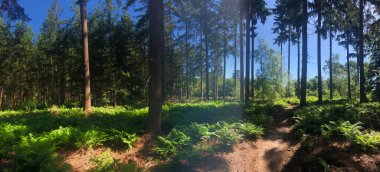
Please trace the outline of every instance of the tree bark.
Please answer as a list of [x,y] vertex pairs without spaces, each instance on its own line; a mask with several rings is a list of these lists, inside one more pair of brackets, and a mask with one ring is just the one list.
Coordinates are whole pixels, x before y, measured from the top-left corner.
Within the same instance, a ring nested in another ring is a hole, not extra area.
[[83,55],[84,59],[83,63],[84,69],[84,111],[86,115],[91,114],[92,110],[91,103],[91,95],[90,76],[90,66],[89,57],[88,38],[87,18],[87,13],[86,8],[87,0],[81,0],[80,5],[81,9],[80,7],[82,26],[83,48]]
[[297,64],[297,97],[300,98],[300,54],[301,56],[300,51],[300,38],[301,36],[299,28],[297,28],[298,39],[297,42],[298,59]]
[[3,87],[0,87],[0,112],[2,109],[3,101],[3,97],[4,91]]
[[189,91],[189,67],[188,46],[188,25],[186,20],[185,23],[185,51],[186,67],[186,99],[189,99],[190,98]]
[[161,133],[161,122],[162,100],[162,60],[164,53],[164,11],[163,0],[149,0],[148,5],[149,29],[149,74],[151,77],[149,93],[149,97],[148,128],[148,132],[155,136]]
[[61,76],[60,81],[61,79],[60,90],[60,96],[61,94],[60,99],[61,97],[60,101],[60,105],[64,105],[65,103],[65,88],[66,84],[65,79],[66,70],[65,65],[65,59],[63,55],[62,54],[60,63],[61,67]]
[[251,56],[250,50],[251,46],[250,45],[250,17],[248,14],[246,17],[246,68],[245,85],[245,99],[246,103],[248,103],[250,96],[250,77],[250,54]]
[[288,85],[287,92],[289,96],[290,94],[290,84],[291,86],[290,81],[290,65],[291,67],[290,63],[291,47],[291,29],[289,25],[289,29],[288,34],[289,34],[288,45]]
[[224,60],[223,65],[223,100],[225,100],[226,96],[226,70],[227,64],[226,66],[227,54],[227,36],[226,31],[224,31],[223,46],[224,46],[223,49],[223,59],[224,57],[223,62]]
[[244,42],[243,19],[243,14],[240,14],[239,28],[240,36],[240,100],[243,101],[244,99],[244,60]]
[[209,100],[210,85],[209,82],[209,53],[208,36],[208,8],[207,10],[208,6],[206,1],[205,10],[205,32],[204,30],[205,38],[206,58],[206,89],[206,100]]
[[252,31],[251,42],[252,46],[251,51],[252,51],[251,68],[251,74],[252,78],[251,83],[251,97],[253,101],[255,100],[255,96],[254,83],[255,83],[254,70],[255,52],[255,26],[253,18],[252,20]]
[[308,17],[308,13],[307,9],[308,9],[307,5],[308,1],[306,0],[302,0],[302,9],[303,7],[302,13],[303,17],[302,22],[302,38],[303,42],[302,47],[303,54],[302,55],[302,69],[301,88],[301,95],[300,106],[306,106],[307,102],[306,101],[307,77],[307,59],[308,55],[307,50],[308,45],[307,40],[307,31]]
[[237,89],[237,58],[238,54],[237,45],[237,26],[238,28],[237,19],[238,21],[237,16],[234,21],[234,90],[235,96]]
[[351,81],[350,66],[350,61],[349,56],[350,58],[349,48],[349,44],[347,39],[346,42],[347,58],[346,56],[347,60],[347,74],[348,90],[348,99],[352,99],[351,92]]
[[363,24],[364,12],[364,2],[363,0],[359,0],[359,30],[360,28],[359,37],[359,54],[358,58],[359,74],[360,82],[359,80],[360,88],[360,103],[363,103],[368,101],[365,93],[365,84],[364,65],[364,28]]
[[[218,65],[219,64],[215,63],[214,79],[214,99],[218,99],[219,98],[218,91],[218,72],[219,74],[218,69],[219,71],[218,66]],[[218,57],[220,56],[217,56],[217,58],[215,59],[218,63]]]
[[200,61],[200,80],[201,78],[200,83],[200,92],[201,96],[200,94],[201,99],[203,99],[203,46],[202,48],[203,42],[203,38],[201,35],[200,45],[201,43],[200,58],[201,58]]
[[330,72],[330,81],[329,85],[330,89],[329,87],[330,91],[330,100],[334,99],[333,98],[333,73],[332,62],[333,64],[332,59],[333,61],[332,54],[332,31],[330,28],[329,34],[330,50],[329,68]]
[[322,88],[322,75],[321,52],[321,14],[322,13],[318,12],[318,19],[317,37],[317,55],[318,73],[318,103],[321,104],[323,100],[322,93],[323,95]]

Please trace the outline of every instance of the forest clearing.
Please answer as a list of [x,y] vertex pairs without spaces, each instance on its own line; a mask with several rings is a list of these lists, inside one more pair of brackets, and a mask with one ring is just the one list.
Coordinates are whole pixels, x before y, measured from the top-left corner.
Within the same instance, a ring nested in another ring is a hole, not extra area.
[[27,0],[0,0],[0,171],[8,172],[41,171],[80,172],[84,171],[161,172],[193,171],[198,172],[250,172],[355,171],[380,172],[380,0],[71,0],[47,0],[39,2]]

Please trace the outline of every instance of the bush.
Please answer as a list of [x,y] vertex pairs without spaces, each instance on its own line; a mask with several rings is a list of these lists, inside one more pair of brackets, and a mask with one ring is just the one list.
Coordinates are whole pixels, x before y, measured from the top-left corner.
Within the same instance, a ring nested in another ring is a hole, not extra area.
[[175,156],[178,152],[179,151],[183,149],[184,147],[189,145],[191,141],[191,138],[181,131],[177,129],[173,129],[166,137],[163,137],[159,136],[155,147],[154,150],[156,153],[162,157],[166,157],[174,155]]
[[90,171],[97,172],[110,171],[114,171],[115,160],[113,158],[110,154],[110,149],[107,149],[107,150],[101,153],[98,157],[93,157],[89,160],[95,164],[95,167],[91,169],[90,170]]
[[28,136],[21,138],[21,142],[17,145],[15,145],[14,150],[15,150],[15,154],[13,158],[15,164],[17,164],[16,171],[66,171],[70,167],[67,165],[62,163],[62,159],[55,153],[56,149],[50,142],[47,138],[41,137],[35,137],[31,134]]
[[221,144],[223,146],[229,147],[236,143],[236,142],[242,138],[242,135],[238,132],[236,128],[237,124],[235,123],[231,123],[231,124],[224,122],[219,122],[215,124],[214,130],[214,135]]
[[0,124],[0,158],[6,157],[8,152],[11,151],[13,145],[21,140],[20,138],[21,136],[26,134],[27,132],[27,127],[22,125],[12,125],[8,123],[3,123],[5,124]]
[[132,148],[133,145],[138,138],[136,134],[130,134],[124,131],[119,131],[115,129],[110,129],[111,133],[107,138],[106,137],[107,141],[116,142],[121,142],[127,146],[128,148]]
[[257,138],[263,135],[264,133],[264,129],[262,127],[258,127],[253,124],[249,123],[240,123],[238,126],[239,131],[245,136],[249,138]]

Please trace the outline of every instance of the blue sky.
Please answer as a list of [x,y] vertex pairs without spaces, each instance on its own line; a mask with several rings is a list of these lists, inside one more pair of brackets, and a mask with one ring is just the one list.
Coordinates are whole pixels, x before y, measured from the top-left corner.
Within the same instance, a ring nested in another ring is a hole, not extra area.
[[[20,4],[25,8],[25,11],[32,20],[29,23],[36,35],[37,35],[41,28],[44,20],[46,16],[48,10],[53,0],[43,0],[44,4],[40,1],[38,2],[35,0],[19,0]],[[317,53],[316,49],[317,45],[317,38],[315,32],[315,28],[312,24],[314,23],[314,19],[309,19],[308,36],[308,51],[309,55],[308,68],[308,77],[309,79],[317,75],[317,63],[316,59]],[[266,39],[270,45],[270,47],[280,52],[280,48],[272,43],[275,37],[271,29],[273,26],[273,16],[269,16],[265,24],[258,24],[257,29],[258,37]],[[291,77],[296,80],[297,74],[297,46],[295,45],[291,47]],[[68,18],[74,15],[71,9],[72,5],[75,0],[60,0],[60,4],[64,11],[61,18]],[[346,51],[343,47],[337,45],[337,42],[333,41],[333,54],[340,54],[340,62],[344,64],[345,63]],[[328,60],[329,56],[329,44],[328,40],[322,40],[322,66],[324,65],[326,60]],[[227,73],[230,78],[233,72],[233,58],[231,57],[228,61],[227,69]],[[284,70],[287,70],[287,45],[285,45],[283,53],[283,58]],[[90,0],[88,4],[88,13],[98,4],[98,0]],[[273,9],[275,0],[267,0],[268,7]],[[328,77],[327,76],[324,71],[323,73],[324,77]]]

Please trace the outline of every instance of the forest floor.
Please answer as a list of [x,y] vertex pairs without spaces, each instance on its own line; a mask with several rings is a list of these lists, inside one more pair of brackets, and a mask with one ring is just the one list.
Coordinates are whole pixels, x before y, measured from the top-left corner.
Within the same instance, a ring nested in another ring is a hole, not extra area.
[[233,151],[224,153],[202,160],[199,164],[195,165],[194,171],[204,172],[205,171],[222,171],[226,171],[242,172],[247,171],[251,172],[282,171],[285,165],[288,164],[294,155],[301,146],[301,140],[292,133],[292,123],[290,114],[293,108],[293,107],[286,109],[275,116],[275,126],[267,132],[261,139],[255,141],[245,140],[233,146]]

